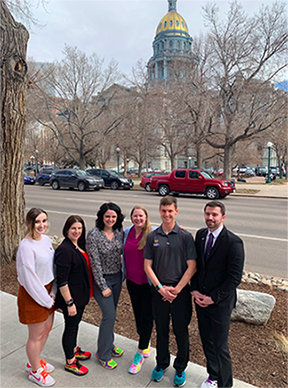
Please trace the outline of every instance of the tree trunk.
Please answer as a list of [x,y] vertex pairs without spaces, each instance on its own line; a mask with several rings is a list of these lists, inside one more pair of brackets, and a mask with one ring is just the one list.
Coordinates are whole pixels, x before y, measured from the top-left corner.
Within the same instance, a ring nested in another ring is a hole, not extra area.
[[25,226],[24,220],[25,214],[24,181],[23,175],[24,165],[24,137],[25,111],[25,96],[27,65],[26,64],[26,53],[29,36],[28,32],[22,24],[15,22],[8,9],[5,2],[1,1],[1,34],[0,38],[1,62],[0,72],[1,92],[1,185],[1,265],[12,261],[15,257],[19,243],[23,237]]
[[232,148],[230,144],[228,143],[226,143],[224,150],[224,171],[223,178],[227,179],[231,179],[232,161]]
[[196,143],[196,151],[197,163],[197,167],[202,169],[203,164],[202,157],[202,144],[200,143]]

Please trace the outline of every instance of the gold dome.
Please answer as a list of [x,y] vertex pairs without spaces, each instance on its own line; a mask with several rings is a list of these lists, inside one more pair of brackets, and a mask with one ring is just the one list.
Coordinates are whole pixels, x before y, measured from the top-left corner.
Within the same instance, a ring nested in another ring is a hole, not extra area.
[[163,32],[167,33],[164,35],[175,35],[186,36],[186,34],[189,34],[188,28],[186,23],[183,17],[178,13],[174,11],[170,11],[172,12],[169,12],[163,17],[158,25],[156,32],[156,35],[162,32]]

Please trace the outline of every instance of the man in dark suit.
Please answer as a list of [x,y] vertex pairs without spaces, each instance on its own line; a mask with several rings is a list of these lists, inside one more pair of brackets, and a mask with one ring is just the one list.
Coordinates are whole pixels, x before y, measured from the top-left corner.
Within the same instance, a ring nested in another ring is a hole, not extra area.
[[230,324],[231,313],[236,303],[236,287],[240,284],[242,276],[244,261],[244,249],[242,240],[237,236],[228,230],[223,224],[225,217],[225,208],[224,204],[218,201],[212,201],[207,203],[204,209],[204,216],[207,227],[199,230],[196,235],[197,265],[197,273],[192,277],[191,289],[196,307],[199,329],[203,348],[207,362],[207,371],[209,375],[208,379],[201,385],[201,388],[231,388],[233,384],[231,356],[229,352],[228,339]]

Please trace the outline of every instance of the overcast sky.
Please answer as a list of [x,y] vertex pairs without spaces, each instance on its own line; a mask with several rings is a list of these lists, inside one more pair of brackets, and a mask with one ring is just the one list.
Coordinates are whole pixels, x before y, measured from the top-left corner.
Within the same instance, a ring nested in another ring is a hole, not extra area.
[[[113,58],[117,60],[121,72],[129,73],[138,60],[142,58],[146,63],[152,55],[152,44],[157,26],[161,19],[168,11],[168,0],[112,0],[50,0],[45,10],[41,7],[34,10],[34,15],[40,24],[45,25],[42,29],[34,27],[28,45],[28,56],[39,62],[52,62],[63,58],[62,52],[65,43],[72,46],[76,46],[88,55],[94,52],[105,59],[106,64]],[[208,2],[205,0],[177,0],[177,11],[186,21],[192,38],[202,32],[206,31],[203,21],[202,6]],[[260,8],[261,4],[272,4],[273,0],[257,0],[253,1],[240,1],[248,13],[252,15]],[[224,17],[228,9],[228,1],[224,0],[215,1]]]

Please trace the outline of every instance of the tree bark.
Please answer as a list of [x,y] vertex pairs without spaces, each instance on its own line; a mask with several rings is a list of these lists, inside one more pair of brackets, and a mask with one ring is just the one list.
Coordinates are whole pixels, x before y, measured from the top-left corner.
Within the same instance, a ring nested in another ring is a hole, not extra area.
[[15,21],[4,2],[1,1],[0,15],[1,25],[0,47],[1,59],[0,74],[1,90],[1,130],[0,134],[1,154],[1,222],[1,265],[12,261],[15,257],[19,243],[23,237],[25,226],[24,222],[25,212],[24,183],[23,173],[24,151],[25,98],[26,78],[27,71],[26,56],[27,44],[29,37],[29,33],[23,25]]

